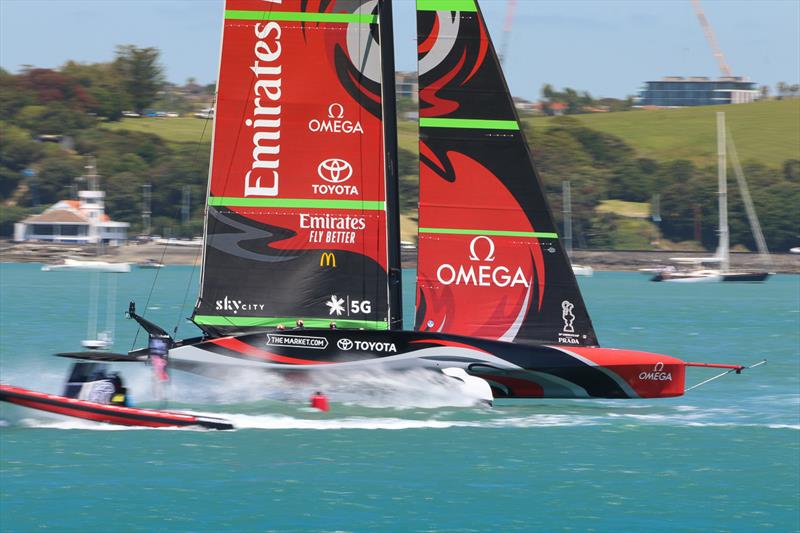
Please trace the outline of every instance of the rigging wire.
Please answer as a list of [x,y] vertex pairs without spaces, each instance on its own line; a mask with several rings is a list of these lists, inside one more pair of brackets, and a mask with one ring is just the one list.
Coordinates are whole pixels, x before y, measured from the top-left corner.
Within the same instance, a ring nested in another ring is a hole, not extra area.
[[196,252],[191,273],[188,279],[182,303],[179,309],[175,324],[173,331],[173,337],[177,336],[177,332],[181,321],[181,316],[183,315],[186,303],[195,273],[197,269],[198,260],[198,256],[202,248]]
[[[183,312],[191,283],[197,266],[197,252],[193,262],[193,269],[188,281],[183,303],[179,310],[179,317],[174,328],[173,334],[176,333],[179,325],[180,317]],[[145,317],[148,309],[151,298],[157,283],[158,278],[161,268],[157,268],[150,289],[141,317]],[[198,155],[207,130],[209,119],[205,119],[203,125],[203,129],[195,147],[194,160]],[[159,263],[163,265],[167,250],[169,245],[165,242]],[[140,329],[142,329],[140,325],[137,329],[131,347],[131,352],[135,347]],[[216,97],[212,103],[212,108],[216,109]]]
[[[161,268],[156,268],[153,281],[151,285],[150,289],[144,308],[142,312],[142,318],[146,315],[149,304],[156,285]],[[138,337],[139,331],[142,329],[140,324],[136,331],[130,350],[134,350]],[[164,244],[162,254],[159,263],[163,265],[163,261],[166,254],[168,244]]]

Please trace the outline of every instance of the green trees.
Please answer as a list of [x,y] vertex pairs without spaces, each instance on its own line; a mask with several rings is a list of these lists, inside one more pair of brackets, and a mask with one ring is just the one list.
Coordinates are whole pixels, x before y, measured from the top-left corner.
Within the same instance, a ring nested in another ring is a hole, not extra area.
[[[571,117],[559,117],[544,131],[525,128],[557,222],[561,223],[561,182],[568,179],[572,185],[573,224],[577,247],[646,247],[651,236],[646,229],[646,221],[624,218],[596,211],[603,200],[621,200],[633,202],[649,202],[654,194],[660,194],[660,230],[665,238],[674,242],[697,241],[711,251],[716,247],[718,239],[718,199],[717,170],[715,166],[701,168],[687,160],[659,161],[639,157],[631,147],[615,136],[587,128]],[[746,164],[744,170],[768,246],[771,250],[782,251],[797,245],[800,218],[800,160],[787,160],[779,170],[759,164]],[[729,215],[731,246],[742,245],[753,251],[755,244],[738,189],[732,176],[729,182]]]
[[129,97],[133,110],[140,113],[154,102],[164,82],[163,70],[158,61],[159,50],[155,48],[138,48],[132,45],[117,46],[116,57],[113,67],[120,80],[120,84]]
[[[561,114],[554,111],[563,107],[563,114],[571,115],[597,111],[621,111],[633,109],[634,101],[630,96],[623,100],[612,98],[594,99],[588,91],[579,92],[569,86],[560,91],[556,90],[551,84],[544,84],[541,90],[541,94],[544,113],[548,115]],[[561,104],[561,106],[554,106],[554,104]]]

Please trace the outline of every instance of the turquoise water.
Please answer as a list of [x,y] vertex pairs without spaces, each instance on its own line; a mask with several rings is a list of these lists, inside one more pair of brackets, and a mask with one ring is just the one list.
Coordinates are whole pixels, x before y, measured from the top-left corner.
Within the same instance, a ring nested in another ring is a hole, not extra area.
[[[743,364],[769,358],[768,365],[718,380],[676,399],[643,401],[507,401],[490,410],[467,408],[453,390],[432,386],[423,378],[378,376],[370,398],[358,398],[345,389],[331,390],[332,412],[323,414],[305,411],[303,383],[288,401],[276,401],[260,383],[236,383],[236,394],[226,395],[221,385],[176,374],[171,406],[229,417],[240,429],[232,432],[126,429],[62,419],[4,404],[0,411],[0,531],[512,531],[705,532],[800,531],[800,276],[778,276],[761,285],[714,284],[690,286],[650,283],[638,274],[599,273],[580,281],[602,344],[666,353],[690,360]],[[91,273],[38,271],[38,265],[0,265],[0,378],[3,382],[58,393],[69,361],[47,355],[57,351],[77,350],[86,336]],[[104,325],[108,277],[116,278],[115,350],[126,351],[134,342],[135,327],[121,316],[130,298],[155,321],[188,337],[194,330],[179,319],[190,314],[197,272],[188,266],[100,277],[99,322]],[[146,369],[121,365],[138,404],[153,405]],[[689,374],[692,384],[715,374],[697,369]],[[413,306],[413,291],[406,291],[406,317]],[[156,274],[156,288],[145,306]]]

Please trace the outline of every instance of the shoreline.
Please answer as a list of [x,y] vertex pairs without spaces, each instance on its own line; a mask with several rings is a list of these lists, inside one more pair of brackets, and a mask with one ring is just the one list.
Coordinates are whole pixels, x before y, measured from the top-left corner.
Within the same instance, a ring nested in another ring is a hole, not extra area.
[[[98,254],[95,246],[87,245],[41,243],[21,243],[1,242],[0,247],[0,262],[11,263],[54,263],[69,257],[84,259],[95,259],[113,262],[142,263],[149,259],[159,261],[166,265],[194,265],[200,263],[202,255],[201,246],[179,246],[148,243],[129,244],[118,247],[106,247],[104,253]],[[670,264],[670,257],[708,257],[712,252],[601,250],[575,250],[571,256],[575,263],[591,267],[596,271],[637,271],[643,268],[653,268]],[[771,254],[772,264],[767,270],[777,273],[800,274],[800,254],[780,253]],[[757,253],[731,252],[731,268],[741,270],[766,269]],[[416,252],[402,251],[402,268],[416,268]]]

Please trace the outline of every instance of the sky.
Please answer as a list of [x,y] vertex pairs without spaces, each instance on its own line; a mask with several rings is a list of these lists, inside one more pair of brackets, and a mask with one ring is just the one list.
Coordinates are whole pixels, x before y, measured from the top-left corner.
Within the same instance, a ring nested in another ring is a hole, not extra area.
[[[644,81],[671,75],[716,77],[721,74],[689,0],[518,0],[509,40],[505,71],[513,95],[536,100],[544,83],[589,92],[594,96],[623,97],[636,94]],[[167,80],[181,84],[191,77],[204,84],[216,81],[223,0],[0,0],[0,67],[15,73],[24,65],[55,69],[69,60],[90,63],[112,61],[116,45],[129,44],[159,48]],[[761,85],[773,87],[779,82],[800,83],[800,0],[703,0],[702,5],[733,74],[747,77]],[[414,0],[394,0],[397,70],[416,70]],[[482,0],[481,6],[497,49],[503,41],[507,0]]]

